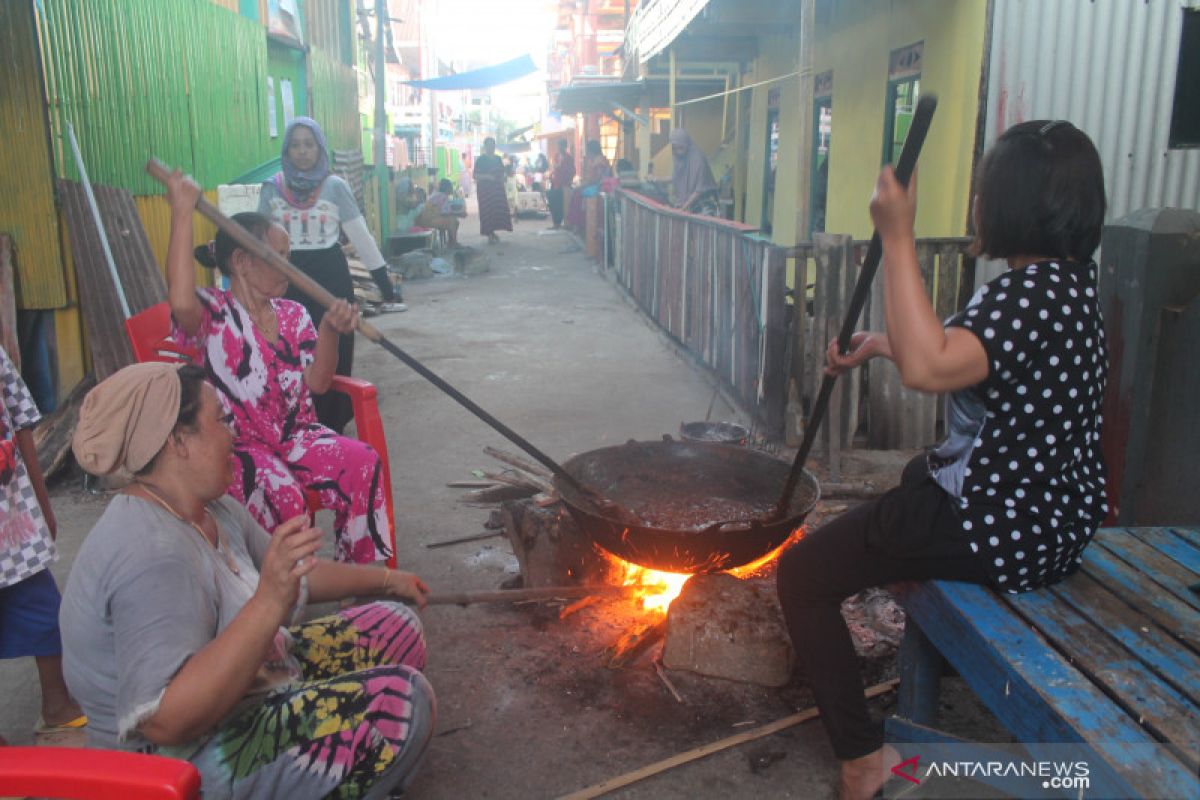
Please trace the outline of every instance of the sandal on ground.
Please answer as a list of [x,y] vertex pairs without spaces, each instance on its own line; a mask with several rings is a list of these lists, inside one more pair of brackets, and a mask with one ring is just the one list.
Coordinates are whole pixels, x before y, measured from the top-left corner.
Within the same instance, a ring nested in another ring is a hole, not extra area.
[[76,718],[66,723],[59,725],[49,725],[40,720],[38,725],[35,729],[35,734],[50,734],[67,732],[84,728],[88,723],[87,715],[81,715]]
[[34,742],[36,746],[81,747],[85,746],[87,737],[86,726],[88,721],[86,716],[82,715],[75,719],[61,725],[49,725],[40,721],[34,732]]

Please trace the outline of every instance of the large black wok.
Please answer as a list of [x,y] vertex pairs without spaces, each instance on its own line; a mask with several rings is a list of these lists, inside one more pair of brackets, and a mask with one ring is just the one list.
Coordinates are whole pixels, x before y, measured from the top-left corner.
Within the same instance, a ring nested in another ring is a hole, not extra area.
[[[761,452],[732,445],[667,440],[629,443],[579,454],[563,464],[564,470],[595,496],[557,477],[554,484],[583,533],[604,549],[621,558],[657,570],[689,573],[721,571],[753,562],[783,544],[811,510],[820,495],[816,479],[805,469],[783,517],[763,524],[776,508],[789,473],[789,465]],[[612,505],[597,501],[597,494]]]

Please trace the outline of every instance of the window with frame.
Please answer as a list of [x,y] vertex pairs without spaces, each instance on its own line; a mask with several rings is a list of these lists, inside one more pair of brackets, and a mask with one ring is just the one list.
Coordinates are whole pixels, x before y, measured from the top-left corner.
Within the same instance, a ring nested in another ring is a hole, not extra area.
[[1200,10],[1184,9],[1180,44],[1168,144],[1169,148],[1200,148]]
[[893,163],[898,159],[910,126],[920,92],[920,83],[923,54],[923,41],[893,51],[890,59],[885,111],[885,126],[882,159],[883,164]]
[[825,227],[829,173],[829,152],[832,128],[832,71],[827,71],[816,76],[814,83],[814,108],[812,137],[813,149],[810,190],[810,216],[809,225],[810,233],[825,232]]

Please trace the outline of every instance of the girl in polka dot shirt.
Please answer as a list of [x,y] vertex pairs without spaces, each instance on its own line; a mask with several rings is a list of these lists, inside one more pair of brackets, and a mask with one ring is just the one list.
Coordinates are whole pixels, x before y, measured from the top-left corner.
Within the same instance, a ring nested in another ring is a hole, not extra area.
[[886,166],[879,177],[869,210],[882,240],[886,332],[858,332],[845,355],[830,343],[827,369],[835,375],[879,356],[894,361],[906,387],[947,395],[947,439],[906,466],[899,485],[875,501],[860,505],[813,532],[783,554],[777,587],[795,649],[811,684],[836,755],[842,760],[841,796],[870,798],[899,757],[882,743],[882,728],[869,717],[851,638],[839,611],[841,600],[863,589],[902,580],[946,579],[983,583],[1013,594],[1046,586],[1072,573],[1107,510],[1099,438],[1107,362],[1093,253],[1099,244],[1106,206],[1102,168],[1092,141],[1069,122],[1042,120],[1017,124],[1000,137],[978,166],[973,212],[979,253],[1007,260],[1010,270],[979,289],[964,310],[944,323],[936,317],[921,279],[914,243],[916,176],[905,190]]

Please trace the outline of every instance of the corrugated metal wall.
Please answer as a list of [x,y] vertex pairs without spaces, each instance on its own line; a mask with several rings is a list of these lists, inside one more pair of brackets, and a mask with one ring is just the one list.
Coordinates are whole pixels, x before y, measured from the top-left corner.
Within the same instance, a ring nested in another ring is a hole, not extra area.
[[[135,197],[135,202],[157,264],[161,273],[165,276],[166,257],[169,239],[171,211],[164,195]],[[193,218],[193,244],[197,245],[213,240],[217,228],[207,220],[196,214]],[[214,282],[213,270],[209,270],[196,263],[195,269],[198,285],[211,286]],[[204,197],[215,206],[218,202],[217,190],[204,191]]]
[[354,69],[339,62],[323,51],[313,48],[309,54],[311,68],[313,111],[314,117],[321,125],[330,149],[357,150],[361,148],[361,124],[358,110],[357,77]]
[[308,43],[314,47],[323,49],[326,53],[340,61],[352,60],[352,52],[345,52],[346,45],[352,43],[347,38],[351,33],[343,28],[349,24],[349,15],[345,13],[345,0],[305,0],[304,13]]
[[1092,136],[1103,159],[1111,219],[1148,207],[1200,208],[1200,150],[1174,150],[1167,148],[1184,7],[1196,4],[1177,0],[994,0],[993,28],[987,108],[985,144],[990,145],[1008,126],[1027,119],[1066,118]]
[[275,150],[268,136],[265,91],[267,48],[262,25],[207,1],[168,0],[146,3],[135,0],[94,0],[82,5],[73,0],[43,0],[45,70],[57,174],[77,180],[75,168],[63,138],[66,121],[73,121],[93,181],[128,189],[135,194],[157,194],[162,188],[144,172],[145,160],[153,154],[192,173],[203,185],[214,186],[273,156]]
[[46,125],[43,109],[32,1],[0,1],[0,31],[4,31],[5,44],[0,49],[0,153],[0,230],[13,236],[17,258],[17,301],[20,308],[54,308],[66,305],[67,293],[62,264]]

